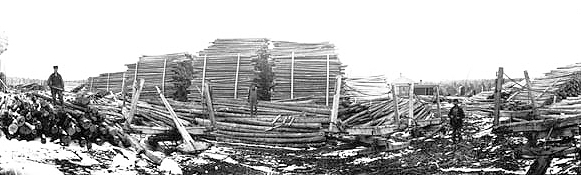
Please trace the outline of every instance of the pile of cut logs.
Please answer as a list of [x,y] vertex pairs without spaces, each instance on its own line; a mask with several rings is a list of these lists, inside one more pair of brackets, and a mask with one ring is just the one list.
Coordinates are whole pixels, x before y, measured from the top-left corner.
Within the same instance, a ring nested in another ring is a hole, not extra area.
[[[210,81],[212,85],[213,98],[246,98],[248,94],[248,88],[254,82],[264,82],[267,84],[259,84],[259,92],[265,93],[265,91],[269,91],[270,85],[272,80],[266,80],[270,77],[257,76],[263,70],[257,69],[257,63],[261,62],[267,62],[268,57],[266,53],[268,49],[268,39],[262,38],[242,38],[240,39],[217,39],[207,48],[199,52],[199,57],[194,60],[194,78],[191,89],[190,98],[200,99],[201,95],[201,90],[204,84],[204,80]],[[267,63],[263,69],[270,69]],[[267,78],[262,81],[261,77]]]
[[88,78],[89,90],[93,92],[102,91],[117,93],[122,91],[122,87],[124,79],[125,72],[117,72],[113,73],[103,73],[96,77],[92,77]]
[[[545,77],[537,78],[531,81],[531,92],[537,106],[546,105],[567,97],[576,96],[581,93],[581,82],[579,79],[581,76],[581,63],[576,63],[568,66],[560,67],[545,74]],[[514,100],[529,102],[531,100],[528,96],[529,90],[525,88],[517,94],[515,95]]]
[[124,119],[118,115],[111,115],[100,113],[97,109],[82,107],[68,103],[62,108],[58,106],[54,106],[48,102],[51,98],[46,94],[34,92],[32,93],[23,93],[3,96],[1,104],[0,115],[1,120],[0,127],[8,139],[31,140],[40,137],[42,143],[46,143],[48,137],[52,141],[58,140],[63,145],[68,145],[73,141],[78,141],[81,146],[86,146],[90,149],[91,143],[101,144],[107,142],[117,146],[131,146],[131,144],[117,123],[117,121]]
[[386,97],[390,93],[391,89],[388,85],[387,78],[384,76],[372,76],[368,77],[350,77],[345,80],[346,85],[344,87],[346,88],[343,97],[351,98],[355,101],[367,100],[371,100],[377,98]]
[[317,103],[329,105],[332,101],[334,93],[335,81],[335,77],[339,75],[343,76],[345,66],[339,61],[338,56],[335,52],[334,45],[327,42],[317,43],[301,43],[281,41],[273,41],[274,48],[271,50],[270,55],[274,62],[275,67],[273,68],[275,75],[275,91],[272,98],[276,100],[285,99],[289,99],[301,97],[312,97],[317,99]]
[[[395,119],[395,108],[393,100],[385,98],[366,102],[355,103],[349,106],[339,110],[339,117],[345,127],[361,126],[365,127],[370,126],[378,126],[395,124],[394,117]],[[426,120],[432,118],[431,106],[418,100],[414,100],[414,120]],[[400,119],[404,119],[409,118],[409,100],[407,99],[399,98],[398,103],[398,111]]]
[[185,93],[186,95],[191,82],[193,73],[192,70],[192,56],[186,53],[175,53],[177,54],[172,54],[149,56],[142,56],[137,63],[131,64],[127,64],[128,69],[126,73],[126,81],[125,86],[127,90],[124,92],[129,92],[129,90],[134,81],[141,79],[147,80],[144,87],[140,98],[151,99],[155,99],[160,98],[155,88],[158,85],[166,97],[171,97],[181,101],[185,101]]

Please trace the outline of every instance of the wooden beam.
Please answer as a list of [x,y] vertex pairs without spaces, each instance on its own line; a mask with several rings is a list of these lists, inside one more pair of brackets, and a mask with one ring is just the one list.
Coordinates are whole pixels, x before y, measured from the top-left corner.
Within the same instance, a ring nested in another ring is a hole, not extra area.
[[442,117],[441,110],[441,105],[439,96],[440,90],[439,86],[440,85],[436,86],[436,93],[437,109],[438,118],[439,116],[440,118],[441,123],[443,123],[444,117]]
[[210,92],[209,83],[205,83],[204,87],[203,87],[205,90],[204,96],[205,94],[206,103],[209,115],[211,122],[212,129],[216,128],[216,122],[215,117],[212,100]]
[[144,79],[140,79],[140,81],[137,87],[134,87],[134,92],[132,98],[131,107],[129,112],[126,117],[125,115],[126,121],[125,125],[126,129],[130,129],[131,123],[133,119],[135,113],[137,109],[137,105],[139,97],[144,85]]
[[329,127],[329,131],[331,132],[335,132],[339,130],[338,129],[336,125],[338,124],[337,120],[339,107],[340,99],[341,93],[340,95],[341,89],[341,77],[340,75],[336,77],[336,85],[335,92],[333,100],[333,105],[331,115],[330,117],[331,123]]
[[414,92],[413,87],[414,89],[414,84],[412,83],[410,83],[409,98],[409,102],[408,100],[409,106],[409,114],[408,112],[409,117],[408,122],[408,126],[411,126],[412,124],[413,117],[414,107]]
[[495,126],[494,129],[502,129],[513,132],[530,132],[547,131],[552,128],[556,129],[566,127],[577,125],[581,122],[581,115],[575,115],[577,116],[566,118],[550,119],[519,122],[508,123]]
[[394,115],[395,114],[394,118],[396,123],[399,129],[400,123],[399,109],[398,104],[399,104],[395,88],[396,88],[396,86],[392,84],[392,88],[391,92],[393,97]]
[[156,90],[157,90],[162,101],[170,114],[171,117],[178,131],[182,137],[184,144],[184,150],[182,151],[189,152],[194,152],[192,151],[207,149],[205,148],[200,148],[196,146],[196,144],[193,139],[184,126],[180,121],[177,115],[165,97],[161,91],[158,86],[156,86]]
[[495,126],[499,125],[499,119],[501,100],[501,95],[503,79],[503,67],[499,67],[499,69],[497,73],[496,86],[495,85],[494,100],[495,105],[494,112],[494,116],[493,125]]
[[532,115],[532,119],[535,120],[538,113],[537,108],[536,110],[536,105],[535,98],[533,98],[531,87],[531,84],[528,73],[525,69],[524,74],[527,85],[526,83],[526,86],[528,90],[528,96],[531,101],[532,109],[533,110]]

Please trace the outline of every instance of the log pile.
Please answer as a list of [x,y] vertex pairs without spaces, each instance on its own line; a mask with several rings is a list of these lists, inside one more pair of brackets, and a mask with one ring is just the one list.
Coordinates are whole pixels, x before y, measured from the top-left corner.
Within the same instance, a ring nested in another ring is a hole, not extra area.
[[355,101],[355,102],[363,100],[373,100],[371,99],[386,97],[390,93],[391,89],[388,85],[387,78],[384,76],[372,76],[368,77],[350,77],[345,80],[346,85],[344,87],[346,88],[343,97],[349,98]]
[[159,98],[155,88],[156,85],[161,88],[167,98],[173,98],[177,100],[183,101],[187,100],[186,95],[191,82],[193,73],[192,70],[192,63],[193,57],[186,53],[177,53],[175,54],[158,55],[146,56],[142,56],[137,63],[131,64],[126,64],[127,68],[126,75],[125,92],[131,92],[130,88],[134,81],[140,79],[146,79],[145,84],[140,98],[149,99],[155,99]]
[[[576,63],[568,66],[560,67],[545,74],[545,77],[537,78],[531,81],[532,94],[535,99],[536,106],[539,106],[553,103],[555,97],[559,100],[568,97],[574,97],[581,94],[581,63]],[[514,96],[514,100],[523,101],[530,101],[528,95],[529,89],[524,89]]]
[[103,91],[117,93],[122,91],[122,88],[124,76],[125,72],[115,72],[113,73],[103,73],[96,77],[90,77],[88,80],[89,87],[89,91],[95,92],[99,91]]
[[0,127],[8,139],[31,140],[40,137],[42,143],[45,143],[49,137],[51,142],[58,140],[61,145],[68,145],[73,141],[77,141],[82,146],[86,146],[90,149],[92,143],[100,144],[107,142],[117,146],[131,146],[127,138],[122,132],[121,128],[116,122],[123,119],[115,115],[111,116],[90,108],[82,107],[67,103],[64,108],[54,107],[49,103],[50,99],[49,95],[33,92],[35,93],[26,93],[4,96],[1,103],[1,122]]
[[[345,127],[357,127],[380,126],[396,124],[394,120],[395,116],[395,107],[392,99],[383,99],[381,100],[377,100],[365,102],[355,103],[349,106],[339,110],[339,117]],[[432,116],[431,108],[429,105],[414,99],[414,120],[429,120]],[[409,99],[399,98],[398,103],[399,116],[401,120],[407,119],[409,114]]]
[[267,60],[268,39],[262,38],[243,38],[239,39],[217,39],[207,48],[199,52],[199,57],[194,60],[194,78],[189,96],[194,99],[200,99],[201,90],[205,80],[211,81],[213,98],[246,98],[248,94],[248,89],[253,82],[263,82],[258,84],[259,92],[261,99],[268,99],[268,92],[270,88],[273,74],[258,76],[262,72],[267,72],[270,67]]
[[339,60],[335,50],[334,45],[327,42],[317,43],[303,43],[280,41],[273,41],[274,48],[270,51],[270,56],[274,62],[275,84],[275,91],[272,98],[276,100],[284,99],[288,99],[313,96],[319,104],[328,104],[328,102],[332,102],[332,98],[334,94],[335,81],[335,77],[339,75],[343,76],[344,72],[344,67]]

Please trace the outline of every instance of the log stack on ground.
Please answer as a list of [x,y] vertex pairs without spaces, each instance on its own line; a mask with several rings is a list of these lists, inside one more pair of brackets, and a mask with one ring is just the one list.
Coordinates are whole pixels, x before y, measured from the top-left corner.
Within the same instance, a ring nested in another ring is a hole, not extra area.
[[[268,72],[265,70],[270,69],[268,62],[268,39],[262,38],[242,38],[238,39],[217,39],[207,48],[199,52],[199,57],[194,60],[194,78],[189,96],[194,99],[200,99],[204,80],[210,81],[212,86],[213,98],[246,98],[248,94],[248,89],[252,82],[264,82],[258,84],[259,92],[263,99],[267,99],[267,95],[271,81],[273,75],[259,76],[260,72]],[[258,66],[260,62],[265,63]]]
[[146,56],[142,56],[137,63],[129,64],[126,65],[128,69],[126,72],[126,92],[131,92],[130,88],[135,80],[142,79],[146,79],[145,84],[140,98],[149,99],[155,99],[159,98],[155,88],[155,86],[160,87],[166,97],[171,98],[181,98],[178,100],[185,101],[184,95],[189,93],[187,90],[192,79],[192,63],[193,57],[186,53],[177,53],[175,54],[158,55]]
[[122,91],[123,80],[123,76],[125,72],[116,72],[112,73],[103,73],[96,77],[92,77],[88,78],[89,90],[93,92],[102,91],[117,93]]
[[[377,100],[355,103],[340,110],[339,115],[344,127],[367,127],[374,126],[397,125],[394,120],[395,116],[395,107],[392,99],[377,99]],[[432,118],[433,113],[432,113],[430,105],[427,104],[418,100],[414,100],[414,120],[417,121],[434,119],[436,118]],[[407,120],[409,113],[409,99],[399,98],[398,103],[399,116],[401,120]]]
[[350,77],[346,79],[345,92],[344,97],[349,98],[355,102],[359,101],[372,100],[378,98],[383,98],[387,97],[390,93],[391,89],[388,85],[387,77],[383,76],[370,76],[368,77]]
[[316,43],[303,43],[280,41],[273,41],[274,48],[270,51],[270,56],[274,62],[275,86],[273,96],[274,100],[288,99],[313,96],[317,101],[318,104],[323,104],[330,105],[334,92],[335,83],[334,78],[339,75],[343,76],[345,67],[339,60],[338,56],[335,52],[334,45],[328,42]]

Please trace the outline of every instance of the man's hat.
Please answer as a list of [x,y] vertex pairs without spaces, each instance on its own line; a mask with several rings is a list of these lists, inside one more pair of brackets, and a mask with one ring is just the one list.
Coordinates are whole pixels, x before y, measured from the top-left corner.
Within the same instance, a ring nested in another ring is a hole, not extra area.
[[58,69],[58,66],[53,66],[53,69]]

